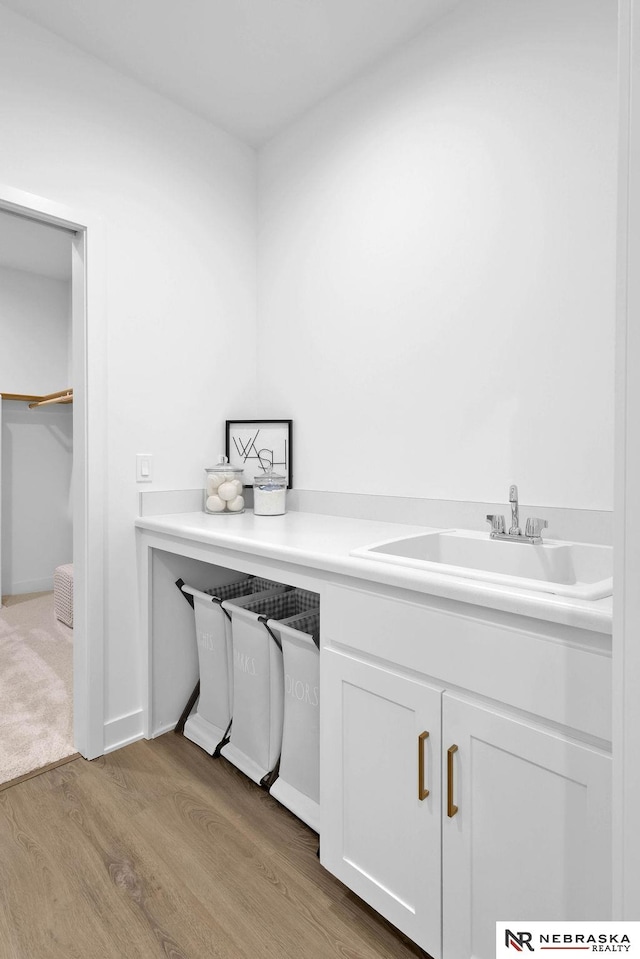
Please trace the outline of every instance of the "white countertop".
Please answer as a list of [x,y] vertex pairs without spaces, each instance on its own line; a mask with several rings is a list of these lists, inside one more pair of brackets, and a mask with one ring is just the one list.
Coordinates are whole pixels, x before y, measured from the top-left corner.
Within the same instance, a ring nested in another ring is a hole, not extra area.
[[251,510],[239,515],[210,515],[199,511],[142,517],[136,521],[136,528],[178,539],[219,547],[351,577],[370,582],[403,588],[448,599],[604,633],[612,632],[612,598],[590,601],[513,588],[461,578],[388,565],[378,561],[349,556],[351,550],[387,539],[433,531],[433,528],[290,511],[282,516],[256,516]]

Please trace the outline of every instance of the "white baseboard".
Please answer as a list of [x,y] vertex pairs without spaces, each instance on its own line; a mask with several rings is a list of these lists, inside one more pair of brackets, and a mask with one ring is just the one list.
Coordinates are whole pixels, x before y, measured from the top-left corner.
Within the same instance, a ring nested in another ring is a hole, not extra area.
[[156,738],[166,733],[174,730],[177,724],[178,720],[177,717],[172,723],[166,723],[159,727],[153,730],[152,735],[151,733],[152,738]]
[[[143,725],[143,713],[141,709],[107,722],[104,727],[104,755],[144,738]],[[156,738],[175,729],[177,720],[166,724],[153,730],[151,737]]]
[[104,753],[107,754],[143,738],[143,713],[141,709],[105,723],[104,730]]
[[53,576],[42,579],[33,580],[18,582],[14,582],[10,584],[8,588],[3,589],[4,595],[23,595],[29,593],[52,591],[54,587],[53,582]]

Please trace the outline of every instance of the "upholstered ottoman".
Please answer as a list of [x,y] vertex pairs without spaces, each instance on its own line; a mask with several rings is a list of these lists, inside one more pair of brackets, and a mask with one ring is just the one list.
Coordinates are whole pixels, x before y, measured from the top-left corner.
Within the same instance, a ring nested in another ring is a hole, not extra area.
[[54,607],[56,618],[69,627],[73,628],[73,564],[68,564],[57,567],[54,572]]

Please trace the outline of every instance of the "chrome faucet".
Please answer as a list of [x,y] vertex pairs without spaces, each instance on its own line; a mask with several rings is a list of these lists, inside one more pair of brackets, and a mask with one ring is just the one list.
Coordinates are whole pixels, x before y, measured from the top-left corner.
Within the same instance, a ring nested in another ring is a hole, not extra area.
[[519,513],[518,490],[517,485],[514,484],[509,487],[509,503],[511,504],[512,516],[512,524],[508,534],[511,536],[517,536],[521,535],[521,530],[519,526]]
[[513,483],[509,488],[509,502],[511,506],[512,514],[511,527],[507,533],[504,514],[487,515],[486,519],[491,525],[490,538],[537,545],[542,543],[541,529],[547,528],[548,524],[546,520],[536,517],[531,517],[526,520],[524,535],[519,525],[519,512],[518,487]]

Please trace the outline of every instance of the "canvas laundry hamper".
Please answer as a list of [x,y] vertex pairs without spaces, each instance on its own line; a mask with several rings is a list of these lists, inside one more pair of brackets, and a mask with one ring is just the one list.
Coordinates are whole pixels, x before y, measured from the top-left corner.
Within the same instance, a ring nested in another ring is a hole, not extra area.
[[320,702],[319,655],[320,613],[316,611],[293,617],[280,623],[269,621],[268,625],[279,635],[282,646],[284,673],[284,714],[282,746],[278,777],[270,788],[270,794],[319,834],[320,828],[319,784],[319,724]]
[[253,598],[242,605],[235,600],[223,601],[223,608],[230,612],[233,652],[233,719],[229,742],[220,749],[221,754],[255,782],[262,785],[270,785],[279,760],[282,742],[284,702],[284,678],[281,642],[275,628],[283,621],[319,607],[319,595],[307,590],[293,589],[285,593],[270,597]]
[[257,577],[246,576],[242,580],[204,591],[182,584],[181,591],[193,598],[200,681],[200,691],[196,708],[186,720],[183,732],[185,736],[212,755],[228,733],[233,713],[233,671],[230,620],[229,614],[222,608],[223,600],[234,598],[239,605],[261,597],[277,596],[291,588]]
[[66,564],[57,567],[54,571],[54,607],[56,618],[69,627],[73,628],[74,617],[73,614],[74,610],[73,589],[74,578],[73,573],[73,564]]

